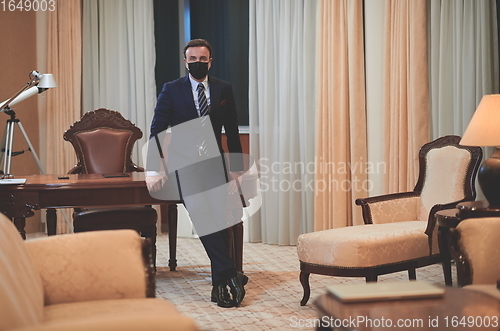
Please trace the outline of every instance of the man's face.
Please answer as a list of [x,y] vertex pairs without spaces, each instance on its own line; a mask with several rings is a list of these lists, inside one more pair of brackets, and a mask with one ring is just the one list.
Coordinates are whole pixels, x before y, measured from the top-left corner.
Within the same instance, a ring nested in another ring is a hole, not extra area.
[[206,47],[203,46],[199,47],[189,47],[186,51],[184,62],[186,65],[186,69],[187,67],[187,63],[198,62],[208,62],[208,68],[210,68],[212,59],[210,56],[209,50]]

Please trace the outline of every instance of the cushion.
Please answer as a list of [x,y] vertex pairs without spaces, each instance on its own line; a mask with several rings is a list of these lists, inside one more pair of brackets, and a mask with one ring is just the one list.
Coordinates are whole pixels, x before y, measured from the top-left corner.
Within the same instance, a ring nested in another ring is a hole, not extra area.
[[343,267],[369,267],[398,262],[419,258],[429,255],[428,237],[424,232],[427,226],[427,222],[421,221],[407,221],[401,222],[378,224],[362,225],[319,231],[300,235],[297,243],[298,256],[300,261],[319,265]]
[[446,146],[434,149],[428,152],[426,159],[426,176],[420,197],[421,199],[419,216],[421,221],[427,221],[429,216],[430,209],[437,204],[446,204],[461,200],[465,197],[464,186],[464,182],[469,164],[471,159],[470,151],[452,146]]
[[43,319],[43,292],[41,278],[24,243],[17,229],[14,225],[4,214],[0,213],[0,330],[6,330],[18,327],[24,327],[36,324]]
[[142,228],[145,224],[149,224],[152,228],[156,228],[157,216],[156,210],[149,206],[127,206],[123,207],[102,207],[84,208],[73,213],[73,219],[75,232],[79,232],[80,228],[90,227],[92,230],[103,229],[137,229]]
[[74,303],[57,304],[46,307],[45,311],[44,324],[52,330],[54,328],[58,330],[103,330],[110,331],[114,330],[119,331],[129,330],[133,331],[138,330],[197,330],[195,323],[185,315],[181,315],[171,303],[161,299],[148,298],[146,299],[134,299],[112,300],[93,301]]
[[125,152],[130,140],[132,133],[126,130],[120,130],[108,128],[100,128],[97,130],[83,131],[76,134],[75,135],[85,158],[81,161],[85,173],[114,173],[127,172],[127,161]]
[[39,268],[43,284],[45,305],[72,302],[94,300],[135,298],[144,298],[146,291],[146,282],[142,257],[142,240],[135,230],[115,230],[113,231],[98,231],[48,237],[27,241],[26,245],[32,254]]
[[420,202],[420,196],[410,197],[400,198],[369,203],[370,212],[373,224],[377,224],[407,221],[414,221],[418,220],[418,209]]

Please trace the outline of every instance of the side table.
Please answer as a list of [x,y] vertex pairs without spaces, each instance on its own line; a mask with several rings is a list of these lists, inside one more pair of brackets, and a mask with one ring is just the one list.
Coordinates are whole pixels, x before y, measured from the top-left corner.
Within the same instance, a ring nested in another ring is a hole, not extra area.
[[438,227],[438,243],[441,256],[442,260],[442,265],[445,282],[446,286],[452,286],[451,259],[450,246],[450,229],[455,228],[459,224],[461,220],[459,216],[459,209],[444,209],[446,210],[441,210],[435,213],[436,223]]
[[500,216],[500,208],[496,207],[491,207],[488,202],[484,201],[472,201],[468,202],[464,202],[457,205],[457,209],[459,209],[459,215],[461,220],[471,218],[492,217],[496,217]]
[[448,286],[452,286],[451,264],[450,243],[450,238],[449,234],[451,229],[455,228],[462,220],[471,218],[492,217],[500,217],[500,208],[493,208],[489,206],[488,202],[484,201],[470,201],[468,202],[463,202],[458,204],[455,209],[449,209],[438,211],[435,215],[438,228],[438,242],[442,260],[443,272],[445,280],[445,284]]

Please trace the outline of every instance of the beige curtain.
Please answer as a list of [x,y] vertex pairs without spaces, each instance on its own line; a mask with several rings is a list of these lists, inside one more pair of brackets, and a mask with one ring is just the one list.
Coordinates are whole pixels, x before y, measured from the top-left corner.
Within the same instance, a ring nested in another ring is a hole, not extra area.
[[384,102],[385,114],[385,160],[387,172],[385,183],[387,193],[413,190],[418,174],[418,158],[419,148],[430,139],[429,110],[429,93],[426,28],[426,1],[402,0],[386,0],[386,7],[384,76],[385,80]]
[[315,99],[316,78],[315,74],[317,1],[309,0],[251,0],[249,20],[249,105],[250,127],[250,154],[257,160],[260,176],[262,204],[260,210],[251,216],[247,227],[250,241],[260,241],[264,243],[285,245],[296,244],[297,237],[302,233],[312,231],[314,195],[314,181]]
[[348,0],[336,1],[324,0],[320,2],[320,22],[318,46],[318,96],[316,163],[315,194],[315,231],[362,223],[360,208],[355,206],[354,200],[359,197],[365,197],[370,187],[367,177],[367,151],[366,128],[363,28],[363,5],[361,0]]
[[[41,139],[46,142],[46,172],[53,174],[64,174],[76,164],[76,158],[75,153],[70,143],[63,140],[63,134],[75,121],[79,120],[81,112],[81,79],[82,75],[81,24],[81,0],[67,0],[58,2],[57,10],[50,13],[48,17],[47,52],[47,72],[52,73],[59,87],[50,90],[47,94],[46,114],[41,122],[41,126],[45,127],[45,136]],[[65,222],[60,221],[58,225],[58,232],[68,232]]]

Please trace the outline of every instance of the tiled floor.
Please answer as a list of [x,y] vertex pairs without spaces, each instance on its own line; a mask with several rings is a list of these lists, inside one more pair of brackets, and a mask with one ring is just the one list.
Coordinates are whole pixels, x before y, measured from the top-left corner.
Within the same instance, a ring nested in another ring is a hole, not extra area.
[[[299,303],[302,297],[302,288],[299,281],[299,265],[295,246],[280,246],[255,243],[244,243],[244,271],[250,278],[245,299],[240,307],[226,309],[217,307],[215,303],[210,302],[210,270],[209,261],[199,239],[178,239],[177,252],[178,267],[176,272],[170,272],[168,266],[168,242],[166,234],[158,237],[157,280],[157,296],[172,302],[179,310],[195,319],[202,330],[247,330],[251,331],[274,330],[313,330],[313,327],[298,327],[299,323],[305,325],[317,318],[317,314],[312,304],[313,299],[323,293],[327,285],[338,283],[361,283],[365,280],[361,278],[348,278],[311,275],[310,279],[311,291],[311,298],[306,306],[301,307]],[[441,264],[417,269],[417,279],[444,286]],[[380,281],[408,280],[406,271],[378,277]]]

